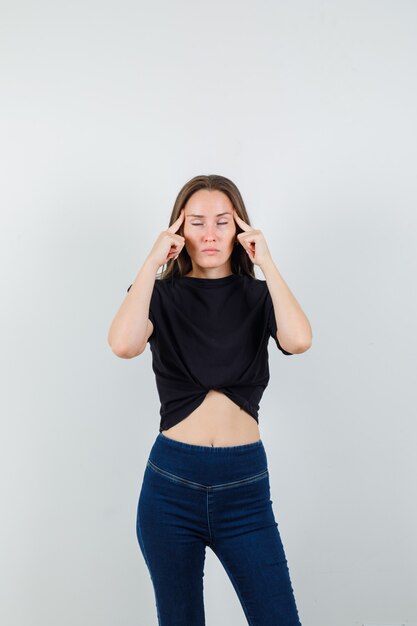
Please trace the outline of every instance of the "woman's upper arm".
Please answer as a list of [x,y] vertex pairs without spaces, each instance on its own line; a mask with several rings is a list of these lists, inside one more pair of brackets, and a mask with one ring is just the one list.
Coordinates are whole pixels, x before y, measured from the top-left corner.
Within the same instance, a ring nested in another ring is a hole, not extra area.
[[139,351],[135,352],[136,353],[132,355],[128,358],[133,358],[138,356],[144,352],[146,348],[149,338],[152,334],[154,329],[154,327],[150,319],[148,319],[147,322],[147,327],[144,344],[141,347]]

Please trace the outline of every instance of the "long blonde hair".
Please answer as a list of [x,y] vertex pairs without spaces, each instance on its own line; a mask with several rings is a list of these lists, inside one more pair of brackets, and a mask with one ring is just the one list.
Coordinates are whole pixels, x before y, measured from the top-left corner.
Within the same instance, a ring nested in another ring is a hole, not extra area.
[[[198,175],[187,182],[182,188],[176,198],[169,222],[169,226],[173,224],[191,196],[200,189],[215,190],[223,192],[230,200],[233,206],[240,218],[250,225],[249,217],[242,197],[237,187],[232,181],[225,177],[218,175]],[[177,276],[181,276],[190,272],[192,268],[192,261],[184,245],[177,259],[169,259],[161,273],[156,278],[163,280]],[[239,242],[234,248],[231,255],[231,265],[232,273],[237,274],[244,274],[255,279],[254,265]],[[183,222],[177,232],[183,237]],[[243,231],[236,223],[236,234]]]

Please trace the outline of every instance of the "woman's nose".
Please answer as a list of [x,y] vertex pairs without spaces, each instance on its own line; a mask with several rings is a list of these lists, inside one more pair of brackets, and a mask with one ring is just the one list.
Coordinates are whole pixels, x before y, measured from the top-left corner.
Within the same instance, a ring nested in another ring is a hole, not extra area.
[[204,233],[204,238],[207,240],[214,240],[216,237],[215,226],[207,226]]

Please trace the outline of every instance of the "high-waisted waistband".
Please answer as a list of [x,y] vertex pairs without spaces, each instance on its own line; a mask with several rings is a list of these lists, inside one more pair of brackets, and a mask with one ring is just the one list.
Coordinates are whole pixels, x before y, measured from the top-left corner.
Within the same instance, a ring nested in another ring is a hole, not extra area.
[[158,467],[177,476],[206,485],[213,485],[225,483],[250,477],[265,471],[268,467],[267,456],[263,443],[261,439],[252,443],[234,446],[201,446],[178,441],[159,433],[150,451],[149,460]]

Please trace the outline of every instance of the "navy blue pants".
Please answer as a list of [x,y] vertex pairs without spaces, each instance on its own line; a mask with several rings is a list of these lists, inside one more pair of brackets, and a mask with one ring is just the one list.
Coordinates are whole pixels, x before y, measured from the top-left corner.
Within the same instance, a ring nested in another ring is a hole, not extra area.
[[249,626],[301,626],[284,549],[272,507],[267,459],[262,440],[243,445],[224,447],[199,446],[177,441],[159,433],[151,449],[145,470],[137,508],[137,539],[152,580],[159,626],[204,626],[203,578],[206,546],[210,547],[220,560],[237,594]]

